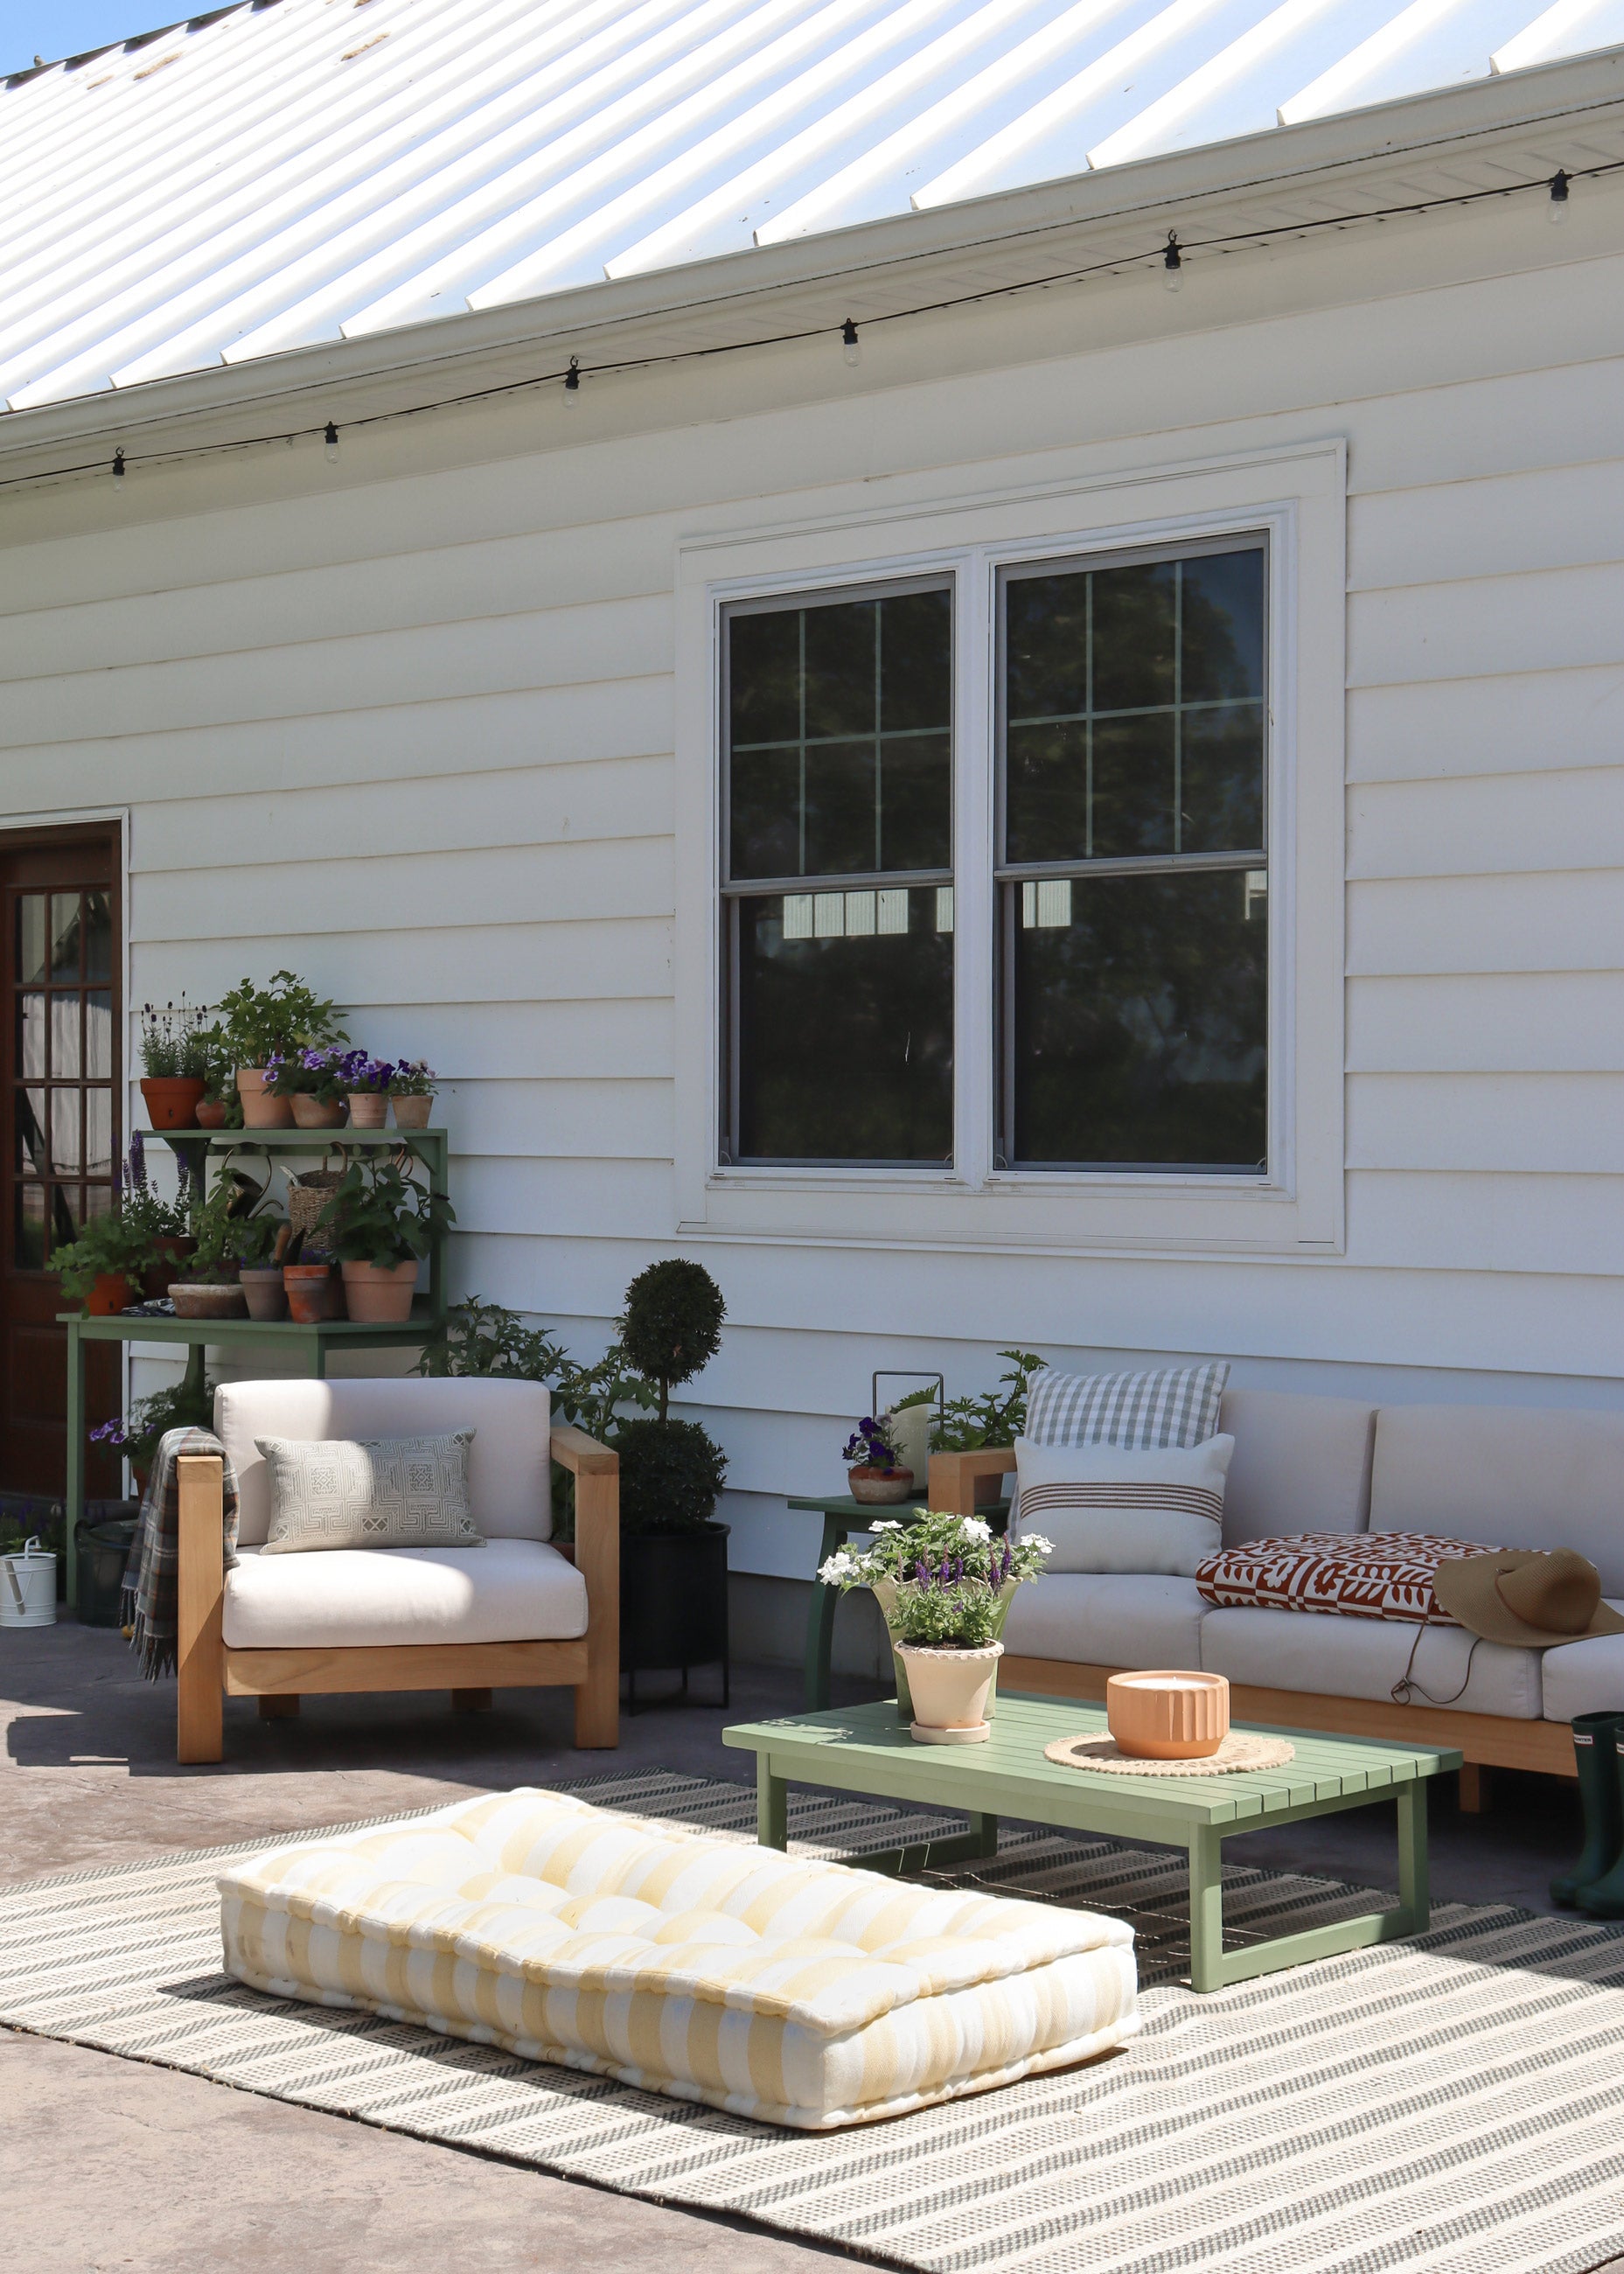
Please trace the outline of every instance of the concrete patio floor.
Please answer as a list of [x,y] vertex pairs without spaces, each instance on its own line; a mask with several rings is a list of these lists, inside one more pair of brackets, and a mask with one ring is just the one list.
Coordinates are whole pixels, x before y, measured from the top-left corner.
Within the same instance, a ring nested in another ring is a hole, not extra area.
[[[508,2274],[508,2269],[707,2269],[707,2274],[793,2274],[844,2255],[577,2185],[117,2058],[0,2030],[0,2181],[9,2263],[33,2274],[300,2270],[298,2274]],[[227,1758],[220,1766],[181,1768],[174,1761],[174,1686],[140,1683],[120,1636],[69,1623],[0,1636],[0,1882],[388,1813],[524,1782],[566,1783],[624,1768],[662,1767],[748,1782],[752,1761],[720,1746],[724,1723],[794,1710],[800,1675],[785,1668],[735,1669],[732,1707],[660,1706],[626,1718],[617,1754],[574,1752],[568,1693],[501,1692],[491,1714],[456,1717],[440,1696],[310,1700],[297,1721],[259,1722],[252,1706],[227,1706]],[[1462,1818],[1445,1788],[1432,1795],[1434,1898],[1549,1908],[1545,1884],[1577,1847],[1577,1814],[1570,1787],[1508,1773],[1496,1779],[1486,1814]],[[1392,1811],[1377,1808],[1258,1835],[1226,1847],[1228,1858],[1395,1886]],[[837,1677],[838,1703],[874,1692]],[[714,1674],[695,1673],[695,1694],[715,1696]]]

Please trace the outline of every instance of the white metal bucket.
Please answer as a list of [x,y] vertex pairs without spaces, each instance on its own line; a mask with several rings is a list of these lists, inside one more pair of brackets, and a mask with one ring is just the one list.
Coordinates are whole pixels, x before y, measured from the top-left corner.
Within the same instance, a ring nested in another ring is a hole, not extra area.
[[26,1540],[23,1553],[0,1558],[0,1628],[33,1628],[56,1623],[56,1554],[43,1550],[37,1536]]

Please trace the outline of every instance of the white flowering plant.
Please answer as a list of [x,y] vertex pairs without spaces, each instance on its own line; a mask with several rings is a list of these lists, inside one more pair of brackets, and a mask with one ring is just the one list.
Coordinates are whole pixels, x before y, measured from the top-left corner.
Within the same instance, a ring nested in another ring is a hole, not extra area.
[[1012,1539],[996,1535],[985,1518],[921,1510],[908,1521],[879,1519],[874,1526],[872,1544],[866,1549],[842,1548],[824,1562],[817,1575],[822,1583],[846,1590],[864,1585],[874,1590],[894,1638],[905,1643],[976,1647],[997,1638],[1016,1586],[1041,1576],[1053,1544],[1035,1532]]

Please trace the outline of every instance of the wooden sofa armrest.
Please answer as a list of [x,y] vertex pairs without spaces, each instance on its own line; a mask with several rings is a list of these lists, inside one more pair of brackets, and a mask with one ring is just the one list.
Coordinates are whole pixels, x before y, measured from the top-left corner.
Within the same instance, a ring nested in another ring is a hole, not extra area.
[[575,1480],[575,1565],[587,1586],[589,1675],[575,1691],[575,1744],[581,1748],[613,1748],[618,1744],[620,1669],[619,1607],[620,1547],[619,1456],[578,1428],[560,1424],[551,1430],[551,1456],[573,1474]]
[[984,1447],[967,1451],[933,1453],[929,1459],[928,1479],[929,1506],[934,1510],[971,1516],[981,1503],[1001,1497],[997,1491],[982,1489],[989,1485],[996,1486],[1017,1465],[1013,1447]]
[[222,1626],[223,1590],[223,1468],[219,1456],[184,1455],[178,1461],[178,1518],[177,1587],[177,1758],[182,1763],[216,1762],[222,1758],[223,1731],[223,1648]]

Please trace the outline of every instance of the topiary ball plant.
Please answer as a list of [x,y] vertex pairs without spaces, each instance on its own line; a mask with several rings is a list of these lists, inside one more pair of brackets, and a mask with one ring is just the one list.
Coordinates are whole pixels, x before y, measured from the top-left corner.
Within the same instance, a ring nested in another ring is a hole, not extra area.
[[666,1422],[670,1389],[697,1374],[718,1349],[726,1309],[719,1288],[701,1265],[675,1258],[653,1264],[638,1275],[628,1287],[620,1340],[630,1364],[658,1385],[658,1422]]
[[726,1474],[726,1457],[699,1423],[682,1419],[635,1419],[620,1423],[614,1441],[620,1461],[620,1502],[622,1528],[628,1534],[695,1532],[707,1526]]

